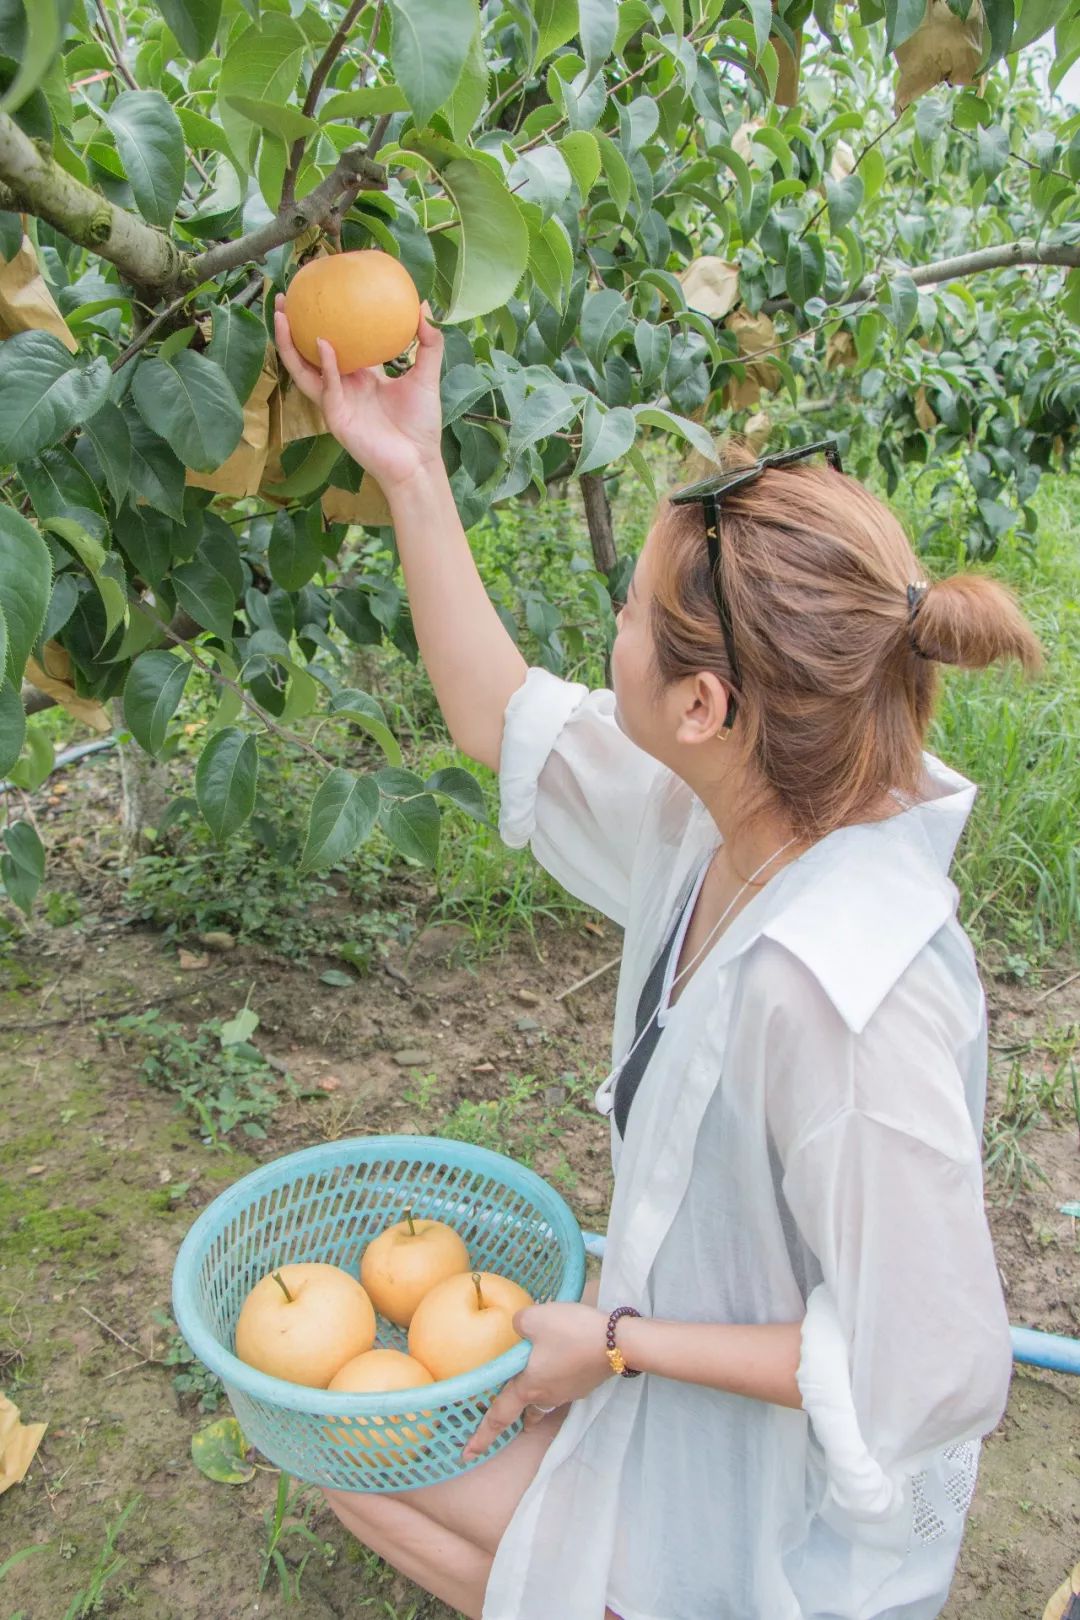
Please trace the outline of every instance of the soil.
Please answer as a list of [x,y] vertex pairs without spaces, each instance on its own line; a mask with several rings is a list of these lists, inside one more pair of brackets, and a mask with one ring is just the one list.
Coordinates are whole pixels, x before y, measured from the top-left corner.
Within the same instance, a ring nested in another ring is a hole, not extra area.
[[[176,1346],[169,1308],[172,1261],[191,1220],[227,1184],[263,1161],[324,1139],[377,1132],[473,1132],[531,1163],[560,1187],[584,1227],[603,1231],[611,1192],[608,1126],[588,1105],[607,1058],[615,972],[558,1001],[557,994],[618,954],[617,930],[579,915],[513,940],[506,954],[476,961],[466,929],[443,923],[386,949],[382,964],[350,989],[321,982],[329,961],[287,962],[244,944],[222,953],[151,931],[126,915],[114,864],[83,851],[79,865],[53,869],[48,882],[83,899],[83,918],[58,926],[35,920],[12,961],[0,1000],[0,1383],[28,1421],[50,1425],[25,1480],[0,1496],[0,1560],[29,1546],[37,1550],[0,1576],[0,1614],[7,1620],[66,1620],[78,1594],[87,1594],[110,1527],[132,1502],[100,1601],[70,1612],[167,1620],[386,1616],[393,1620],[448,1620],[450,1612],[370,1557],[339,1525],[314,1492],[301,1504],[318,1546],[291,1536],[282,1546],[291,1573],[308,1551],[299,1597],[287,1602],[274,1568],[261,1591],[258,1577],[278,1476],[264,1466],[242,1487],[212,1483],[191,1462],[191,1434],[227,1409],[200,1410],[197,1391],[178,1392],[165,1353]],[[1080,1380],[1017,1367],[1006,1417],[987,1443],[947,1620],[1039,1620],[1046,1600],[1080,1556]],[[1034,1124],[1020,1144],[1043,1176],[1014,1191],[990,1177],[987,1201],[1012,1322],[1072,1335],[1080,1334],[1080,1225],[1058,1207],[1080,1196],[1080,1149],[1075,1122]],[[141,1045],[119,1022],[125,1012],[156,1006],[191,1035],[205,1019],[233,1017],[248,997],[260,1020],[254,1043],[272,1060],[283,1097],[264,1138],[224,1152],[205,1141],[199,1123],[140,1075]],[[1027,1071],[1048,1072],[1080,1039],[1080,980],[1041,1000],[1039,987],[992,984],[992,1115],[1017,1052]],[[1066,961],[1046,970],[1044,989],[1070,972]],[[287,1096],[283,1070],[308,1095]],[[180,969],[181,947],[205,965]]]

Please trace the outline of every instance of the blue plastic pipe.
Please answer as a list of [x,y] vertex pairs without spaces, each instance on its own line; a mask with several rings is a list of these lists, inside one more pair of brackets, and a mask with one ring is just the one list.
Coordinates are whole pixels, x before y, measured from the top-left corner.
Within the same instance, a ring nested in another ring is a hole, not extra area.
[[[1062,1335],[1042,1332],[1023,1327],[1011,1326],[1011,1333],[1014,1359],[1019,1362],[1060,1372],[1080,1374],[1080,1340]],[[583,1232],[584,1245],[588,1255],[603,1259],[606,1239],[603,1234]]]

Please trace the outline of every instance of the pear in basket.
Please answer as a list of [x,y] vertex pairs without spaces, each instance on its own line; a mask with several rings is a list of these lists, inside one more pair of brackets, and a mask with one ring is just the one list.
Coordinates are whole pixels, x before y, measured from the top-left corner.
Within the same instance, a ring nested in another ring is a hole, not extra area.
[[[356,1417],[338,1420],[326,1428],[326,1434],[335,1444],[364,1454],[363,1458],[379,1465],[418,1461],[422,1451],[409,1448],[432,1438],[432,1428],[418,1419],[433,1419],[432,1411],[403,1411],[400,1415]],[[350,1359],[330,1381],[327,1391],[341,1393],[380,1393],[401,1390],[415,1390],[434,1381],[427,1368],[404,1352],[388,1348],[375,1348]]]
[[236,1356],[262,1372],[301,1385],[325,1388],[338,1370],[352,1358],[370,1349],[376,1338],[375,1312],[363,1286],[343,1268],[328,1263],[304,1262],[283,1265],[260,1280],[245,1299],[236,1327]]
[[428,1368],[437,1380],[446,1379],[471,1370],[495,1358],[522,1339],[513,1326],[514,1314],[534,1302],[526,1290],[510,1279],[491,1272],[453,1275],[427,1293],[413,1315],[408,1334],[409,1354]]
[[361,1260],[360,1279],[378,1313],[398,1326],[408,1327],[421,1300],[432,1288],[452,1275],[469,1272],[471,1265],[470,1256],[462,1239],[451,1226],[433,1219],[414,1218],[411,1209],[406,1209],[402,1220],[390,1226],[366,1246]]

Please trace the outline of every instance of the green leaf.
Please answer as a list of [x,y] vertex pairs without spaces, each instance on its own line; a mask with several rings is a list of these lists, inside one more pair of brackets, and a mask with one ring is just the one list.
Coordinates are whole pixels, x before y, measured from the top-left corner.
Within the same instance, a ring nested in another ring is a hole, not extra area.
[[864,184],[860,175],[853,173],[838,181],[826,176],[825,185],[828,207],[828,216],[830,228],[837,232],[852,219],[862,204],[864,193]]
[[11,782],[25,792],[34,794],[52,772],[55,762],[55,752],[51,739],[42,725],[32,726],[26,726],[26,739],[22,756],[8,774]]
[[532,0],[531,10],[537,26],[537,47],[531,67],[539,65],[561,46],[573,39],[578,29],[578,9],[577,0]]
[[995,123],[987,127],[978,126],[975,133],[976,153],[972,166],[973,174],[982,176],[989,182],[993,180],[1004,170],[1010,154],[1010,143],[1008,131],[1004,126]]
[[530,446],[565,427],[576,414],[577,404],[565,385],[553,377],[550,383],[543,383],[529,394],[522,405],[514,412],[508,447],[509,460],[514,461]]
[[39,519],[71,513],[84,513],[88,519],[92,514],[100,520],[100,530],[104,533],[104,514],[101,499],[96,486],[83,466],[65,446],[61,445],[44,451],[32,460],[20,463],[18,472]]
[[600,147],[596,136],[591,131],[574,131],[559,140],[558,146],[564,157],[577,185],[583,202],[587,199],[600,174],[601,164]]
[[579,32],[585,60],[585,71],[583,85],[590,83],[601,70],[613,49],[618,21],[618,9],[617,0],[579,0]]
[[815,232],[801,238],[793,236],[789,241],[785,269],[786,286],[788,295],[798,308],[803,308],[808,301],[819,294],[824,283],[825,269],[825,259],[824,248],[820,238]]
[[298,139],[304,139],[318,132],[320,124],[314,119],[305,115],[295,106],[244,95],[230,95],[227,99],[228,106],[256,126],[290,143]]
[[19,54],[19,66],[15,76],[0,98],[0,112],[14,113],[27,102],[42,83],[60,52],[64,34],[65,12],[58,0],[24,0],[25,34]]
[[324,983],[336,988],[351,989],[357,984],[356,976],[336,969],[329,969],[320,975],[320,982]]
[[490,824],[483,790],[479,782],[470,772],[458,767],[447,767],[435,771],[424,784],[428,792],[438,794],[447,798],[472,818],[486,825]]
[[[281,509],[275,516],[268,548],[268,556],[271,574],[275,582],[290,592],[298,591],[312,578],[324,560],[322,548],[309,526],[310,514],[303,511],[295,514]],[[319,512],[315,508],[315,517],[317,522]]]
[[155,90],[128,90],[120,93],[107,109],[97,109],[112,133],[139,211],[150,223],[162,227],[171,226],[183,188],[186,164],[183,131],[176,113],[164,95]]
[[183,464],[201,471],[211,471],[221,465],[234,450],[243,432],[243,415],[237,396],[222,368],[206,356],[185,349],[167,362],[157,358],[141,361],[132,384],[132,398],[145,423],[168,443]]
[[1070,0],[1020,0],[1019,12],[1008,49],[1010,56],[1025,48],[1057,25],[1069,10]]
[[639,422],[658,427],[675,434],[690,444],[712,463],[717,463],[716,449],[712,436],[704,426],[660,406],[645,404],[632,407]]
[[442,109],[456,141],[466,142],[482,113],[487,97],[489,71],[479,26],[474,34],[461,74],[453,93]]
[[368,593],[356,587],[346,587],[335,592],[332,609],[335,622],[349,640],[358,645],[377,645],[382,639],[382,626],[372,612]]
[[629,327],[631,318],[628,305],[621,293],[610,288],[587,294],[583,304],[580,326],[581,342],[587,356],[597,371],[603,372],[604,360],[612,341]]
[[534,279],[546,298],[560,311],[564,307],[573,275],[573,251],[564,226],[559,218],[551,217],[536,231],[532,233],[529,266]]
[[476,0],[389,0],[392,23],[391,62],[395,80],[407,96],[416,126],[420,129],[429,123],[432,114],[450,98],[462,74],[480,20]]
[[291,102],[308,40],[300,28],[290,17],[273,12],[263,12],[259,21],[233,36],[222,62],[218,82],[218,111],[233,154],[241,167],[248,168],[252,139],[258,127],[230,105],[230,97],[250,97],[260,101],[283,104]]
[[386,723],[384,714],[377,702],[367,694],[355,689],[345,689],[335,694],[329,705],[329,714],[336,719],[347,719],[358,725],[377,742],[392,765],[401,766],[401,754],[400,747]]
[[207,1478],[219,1483],[244,1484],[254,1478],[255,1468],[246,1461],[247,1443],[235,1417],[224,1417],[195,1432],[191,1441],[191,1453],[194,1464]]
[[222,1023],[218,1033],[222,1048],[248,1042],[260,1024],[259,1015],[249,1007],[245,1007],[231,1019]]
[[476,366],[466,363],[450,366],[444,374],[440,388],[444,426],[449,426],[474,405],[491,393],[494,385],[489,377]]
[[17,684],[21,679],[27,659],[32,651],[44,622],[52,587],[52,562],[47,546],[35,527],[6,504],[0,502],[0,607],[6,628],[6,665],[0,667],[0,677],[5,667],[9,678]]
[[637,422],[632,411],[622,406],[608,410],[591,396],[587,400],[582,420],[582,442],[580,455],[571,475],[577,477],[608,465],[628,452],[635,441]]
[[207,550],[201,549],[196,558],[172,570],[171,579],[178,601],[201,626],[227,641],[231,638],[237,595],[234,584],[216,564]]
[[113,402],[107,400],[84,426],[83,432],[89,440],[113,502],[117,507],[125,500],[130,483],[132,451],[130,430],[122,412]]
[[312,495],[326,483],[341,454],[341,447],[331,434],[323,434],[312,440],[310,448],[294,472],[283,480],[276,481],[271,485],[276,500],[301,500]]
[[5,777],[17,761],[22,750],[26,733],[26,719],[19,686],[8,679],[0,684],[0,778]]
[[141,498],[157,510],[179,521],[184,517],[184,467],[179,459],[164,441],[142,420],[132,401],[126,401],[124,411],[131,445],[129,501],[133,495]]
[[407,111],[409,107],[408,99],[398,86],[391,84],[381,84],[350,91],[345,91],[331,97],[319,107],[319,119],[323,124],[337,120],[346,120],[351,122],[357,119]]
[[501,178],[486,165],[471,159],[454,159],[441,171],[441,178],[457,209],[460,225],[450,307],[444,319],[447,325],[457,324],[505,305],[515,292],[528,264],[530,237],[522,212]]
[[333,769],[317,791],[312,805],[306,841],[300,864],[301,872],[341,862],[369,835],[378,814],[380,801],[379,791],[371,777],[360,778],[346,769]]
[[205,746],[196,768],[195,788],[198,805],[215,839],[221,844],[247,822],[254,809],[258,778],[258,754],[255,737],[232,726],[216,732]]
[[210,50],[215,40],[222,8],[222,0],[157,0],[158,8],[188,60],[194,62],[201,60]]
[[212,339],[206,350],[207,358],[218,365],[231,383],[241,405],[246,402],[260,375],[266,354],[267,334],[263,320],[251,311],[233,303],[222,303],[214,306]]
[[192,667],[188,662],[167,651],[154,650],[142,653],[131,666],[123,690],[123,707],[125,722],[140,746],[148,753],[157,756],[164,745],[169,722],[176,710]]
[[638,321],[634,333],[634,344],[641,367],[641,385],[643,390],[649,391],[658,384],[664,375],[671,349],[671,331],[668,325],[654,325],[645,321]]
[[22,220],[18,214],[7,211],[0,211],[0,257],[10,262],[20,250],[23,236]]
[[8,897],[25,915],[29,916],[36,894],[44,877],[45,854],[36,830],[29,822],[19,821],[6,827],[2,836],[8,851],[0,857],[0,871]]
[[888,313],[899,339],[903,341],[911,329],[917,317],[919,304],[918,288],[910,276],[905,274],[897,274],[889,282],[889,300]]
[[60,340],[45,331],[35,330],[17,333],[3,342],[3,382],[0,388],[0,464],[16,462],[36,455],[96,412],[106,400],[110,382],[109,364],[102,356],[85,365],[77,363]]
[[613,202],[621,219],[625,216],[633,188],[633,182],[630,170],[619,148],[606,136],[597,137],[602,167]]
[[928,0],[885,0],[886,36],[886,50],[893,51],[911,37],[922,23],[928,8]]
[[407,858],[433,869],[437,862],[441,819],[435,799],[430,794],[421,794],[415,797],[391,802],[383,809],[382,822],[385,832],[399,852]]

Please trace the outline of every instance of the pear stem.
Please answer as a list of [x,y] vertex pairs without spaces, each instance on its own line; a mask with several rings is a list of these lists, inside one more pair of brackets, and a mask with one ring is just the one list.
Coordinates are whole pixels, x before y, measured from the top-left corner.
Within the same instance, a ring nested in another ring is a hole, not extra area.
[[412,1209],[409,1206],[404,1212],[404,1219],[408,1224],[410,1236],[416,1237],[416,1232],[414,1224]]
[[486,1308],[481,1289],[481,1277],[479,1273],[473,1273],[472,1278],[476,1291],[479,1308],[482,1309]]
[[290,1302],[294,1302],[294,1297],[290,1292],[283,1279],[279,1271],[275,1271],[272,1275],[274,1279],[282,1290],[286,1299]]

